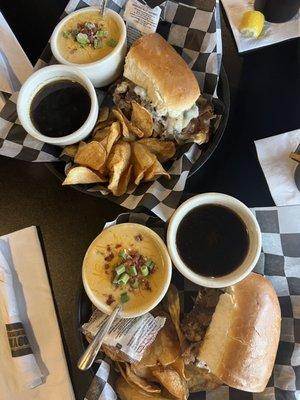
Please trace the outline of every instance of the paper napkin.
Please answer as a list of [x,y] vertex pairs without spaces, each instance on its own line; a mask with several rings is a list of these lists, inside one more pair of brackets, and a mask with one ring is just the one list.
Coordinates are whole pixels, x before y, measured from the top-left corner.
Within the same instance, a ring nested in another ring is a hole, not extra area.
[[[0,239],[0,279],[1,313],[2,319],[5,324],[7,335],[7,351],[11,353],[11,358],[18,383],[21,389],[31,389],[43,383],[43,375],[38,365],[25,331],[19,309],[14,283],[16,278],[14,269],[12,264],[12,260],[9,243],[8,239]],[[5,348],[5,340],[1,343]]]
[[27,78],[33,73],[33,67],[6,21],[1,12],[0,13],[0,87],[0,91],[11,93],[18,91]]
[[296,130],[274,136],[256,141],[255,142],[258,158],[266,179],[272,196],[274,201],[277,206],[292,205],[300,204],[300,193],[295,183],[294,175],[297,163],[289,158],[290,153],[296,149],[300,142],[300,129]]
[[251,1],[247,0],[221,0],[232,29],[232,30],[237,46],[239,52],[243,52],[270,45],[300,36],[300,31],[299,27],[300,23],[300,12],[292,19],[284,23],[271,23],[266,21],[263,34],[257,39],[249,39],[242,36],[239,31],[239,26],[243,13],[249,10],[253,10],[253,6],[254,0]]
[[[2,290],[0,292],[0,400],[56,400],[60,399],[69,400],[75,399],[67,367],[62,343],[42,252],[36,228],[30,227],[0,238],[1,243],[0,254],[9,262],[13,287],[9,296],[10,300],[15,296],[15,303],[8,305]],[[14,317],[19,314],[17,319],[21,322],[23,330],[7,329],[7,314]],[[21,363],[21,368],[17,365],[12,353],[12,349],[15,356],[19,351],[31,354],[30,360]],[[8,336],[22,340],[17,344],[9,343]],[[6,263],[2,259],[2,266]],[[2,280],[5,273],[0,276]],[[29,347],[32,353],[28,351]]]

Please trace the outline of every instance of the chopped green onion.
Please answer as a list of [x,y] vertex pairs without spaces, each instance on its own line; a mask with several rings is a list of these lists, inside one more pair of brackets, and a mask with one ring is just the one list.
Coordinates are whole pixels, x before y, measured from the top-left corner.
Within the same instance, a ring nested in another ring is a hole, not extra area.
[[119,277],[120,276],[116,275],[113,280],[113,284],[118,284]]
[[63,31],[62,34],[64,38],[68,39],[70,37],[71,33],[66,31]]
[[103,47],[102,46],[102,41],[96,38],[95,37],[93,44],[93,45],[95,49]]
[[131,287],[135,289],[137,289],[139,287],[139,283],[138,279],[135,279],[134,282],[131,283]]
[[96,36],[97,38],[101,38],[107,36],[108,32],[107,31],[99,30],[96,32]]
[[125,260],[127,259],[128,255],[127,256],[127,251],[124,249],[120,251],[118,255],[119,255],[119,257]]
[[131,276],[135,276],[137,275],[137,271],[135,266],[133,265],[132,266],[131,265],[129,269],[129,273]]
[[82,33],[78,33],[76,37],[77,42],[82,46],[84,47],[85,46],[89,43],[89,40],[87,34]]
[[152,270],[155,264],[151,259],[150,259],[146,261],[145,265],[147,266],[149,270]]
[[91,29],[95,28],[95,24],[91,22],[85,22],[84,26],[88,29]]
[[109,47],[114,47],[112,48],[116,47],[117,43],[118,45],[118,41],[112,38],[111,38],[106,41],[108,42],[106,42]]
[[149,274],[149,270],[147,266],[145,265],[144,264],[141,268],[141,272],[143,276],[147,276]]
[[120,301],[123,303],[125,303],[129,301],[129,297],[127,293],[128,292],[125,292],[121,294],[120,297]]
[[121,264],[115,268],[115,271],[118,276],[125,272],[126,270],[126,268],[124,264]]
[[123,273],[118,280],[117,284],[118,283],[120,285],[125,285],[128,281],[130,277],[127,273]]

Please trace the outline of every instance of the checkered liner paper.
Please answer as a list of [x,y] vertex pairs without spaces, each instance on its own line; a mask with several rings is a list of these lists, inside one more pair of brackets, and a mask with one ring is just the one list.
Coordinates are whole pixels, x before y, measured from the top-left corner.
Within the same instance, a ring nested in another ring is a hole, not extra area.
[[[161,18],[157,31],[180,53],[192,69],[199,83],[203,93],[213,98],[217,115],[222,114],[223,104],[216,98],[216,92],[221,62],[222,47],[219,8],[218,0],[188,0],[183,4],[168,0],[160,5],[162,9]],[[196,144],[184,146],[177,160],[167,169],[171,177],[170,181],[163,177],[154,182],[145,183],[129,193],[117,198],[109,194],[105,196],[111,200],[131,210],[143,205],[165,220],[171,216],[178,204],[185,186],[186,180],[193,163],[199,158],[201,151]],[[33,162],[48,162],[57,161],[61,151],[58,147],[40,142],[27,134],[18,121],[16,109],[17,92],[9,97],[5,93],[6,103],[0,113],[0,155],[3,155]],[[77,9],[91,5],[99,5],[99,0],[71,0],[67,6],[62,17]],[[56,62],[51,52],[49,43],[34,68],[37,69]],[[127,0],[108,0],[108,6],[122,15]],[[94,192],[102,196],[97,186],[86,185],[85,190]],[[100,105],[105,99],[106,92],[99,89],[97,93]],[[217,128],[219,118],[213,129]]]
[[[300,400],[300,206],[289,206],[285,207],[257,208],[252,210],[260,226],[262,233],[262,253],[254,272],[265,275],[271,282],[277,294],[281,308],[282,320],[280,342],[273,372],[266,389],[261,393],[249,393],[223,386],[211,392],[200,392],[189,395],[189,400]],[[103,361],[92,383],[91,387],[86,396],[85,400],[108,400],[117,399],[112,389],[115,373],[110,371],[109,363]],[[155,217],[151,217],[145,214],[127,213],[119,215],[115,222],[108,223],[106,227],[116,223],[135,222],[148,226],[155,231],[164,239],[165,231],[165,223]],[[183,296],[184,313],[192,308],[192,297],[196,298],[197,286],[188,281],[174,269],[172,280]]]

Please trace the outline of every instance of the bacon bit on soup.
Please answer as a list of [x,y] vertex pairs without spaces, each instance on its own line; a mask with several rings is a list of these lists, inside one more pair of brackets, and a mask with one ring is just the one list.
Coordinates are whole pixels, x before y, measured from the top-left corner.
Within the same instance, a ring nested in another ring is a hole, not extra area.
[[111,252],[111,246],[109,245],[108,244],[106,248],[108,252]]
[[143,283],[143,288],[146,290],[150,291],[152,290],[150,284],[148,283],[150,282],[144,279],[142,285]]
[[120,244],[116,244],[115,247],[117,249],[121,248],[123,246]]
[[112,261],[113,257],[114,259],[114,255],[111,251],[104,259],[106,261],[108,261],[106,262]]
[[105,270],[107,270],[111,267],[110,266],[107,262],[104,266]]
[[107,299],[106,302],[107,305],[110,305],[115,302],[115,301],[114,297],[110,294],[109,294]]
[[139,242],[140,241],[144,240],[143,239],[142,235],[140,234],[139,234],[135,236],[134,239]]
[[67,31],[63,31],[62,34],[65,39],[71,38],[79,44],[83,48],[89,45],[96,49],[103,47],[103,41],[106,40],[106,45],[113,48],[118,44],[118,41],[113,38],[108,38],[108,32],[104,30],[102,23],[100,26],[96,23],[85,21],[87,22],[77,24],[77,28]]

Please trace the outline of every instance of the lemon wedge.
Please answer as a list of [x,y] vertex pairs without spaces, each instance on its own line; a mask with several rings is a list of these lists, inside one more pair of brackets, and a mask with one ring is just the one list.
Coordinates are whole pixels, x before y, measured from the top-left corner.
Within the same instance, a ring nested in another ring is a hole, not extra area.
[[265,20],[264,16],[261,12],[257,11],[248,11],[243,14],[239,29],[241,34],[246,37],[251,38],[258,38],[261,33],[263,29]]

